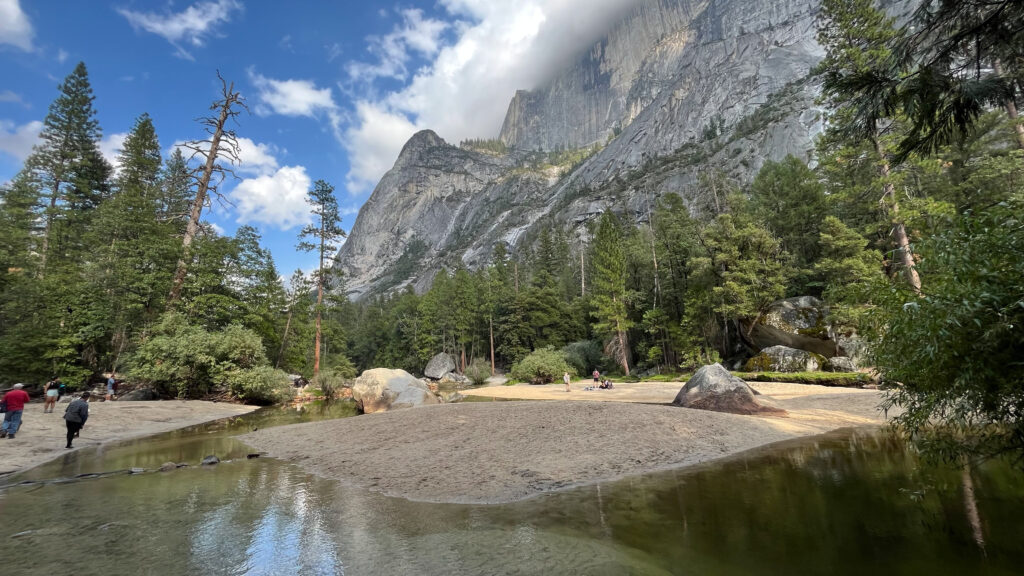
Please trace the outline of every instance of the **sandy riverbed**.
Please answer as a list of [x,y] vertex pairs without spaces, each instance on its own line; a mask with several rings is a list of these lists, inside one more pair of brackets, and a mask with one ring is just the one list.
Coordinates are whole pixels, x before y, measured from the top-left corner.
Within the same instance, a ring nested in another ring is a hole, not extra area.
[[[87,424],[73,444],[73,450],[109,442],[129,439],[172,430],[223,418],[249,413],[258,407],[223,403],[171,400],[167,401],[133,402],[121,401],[90,403],[90,414]],[[53,413],[43,413],[43,403],[33,402],[26,406],[21,427],[14,439],[0,439],[0,474],[20,471],[43,463],[71,451],[65,449],[66,429],[62,415],[68,404],[58,404]]]
[[497,503],[525,499],[544,492],[658,470],[697,464],[772,443],[847,427],[877,426],[885,422],[877,407],[882,397],[878,391],[776,383],[754,383],[754,387],[788,413],[787,417],[741,416],[644,403],[670,402],[682,383],[617,385],[616,391],[566,392],[561,385],[496,387],[473,390],[472,394],[506,398],[557,398],[562,401],[484,402],[441,405],[256,431],[239,438],[272,456],[291,461],[316,474],[399,497],[432,502]]

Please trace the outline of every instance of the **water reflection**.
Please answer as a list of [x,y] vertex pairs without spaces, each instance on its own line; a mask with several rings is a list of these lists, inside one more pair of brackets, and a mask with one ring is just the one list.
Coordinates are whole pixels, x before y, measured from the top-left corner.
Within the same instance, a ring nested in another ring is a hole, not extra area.
[[[1018,539],[1024,525],[1024,479],[1010,467],[991,463],[974,470],[975,490],[986,539],[987,557],[975,545],[964,511],[960,469],[926,465],[897,442],[877,434],[843,433],[689,471],[669,471],[498,506],[429,504],[389,498],[313,477],[289,465],[269,459],[240,459],[213,467],[12,489],[0,493],[0,552],[12,574],[64,574],[72,565],[79,574],[863,574],[1017,574],[1024,556]],[[232,442],[232,438],[198,430],[179,439],[186,447],[209,436]],[[128,456],[106,452],[102,458],[123,463]]]

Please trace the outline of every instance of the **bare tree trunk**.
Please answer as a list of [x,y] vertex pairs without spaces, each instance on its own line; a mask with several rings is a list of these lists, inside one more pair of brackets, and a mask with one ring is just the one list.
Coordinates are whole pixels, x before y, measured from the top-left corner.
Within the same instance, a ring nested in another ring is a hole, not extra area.
[[461,351],[461,364],[460,373],[464,373],[466,366],[466,356],[465,345],[462,343],[460,347]]
[[896,197],[894,185],[888,179],[891,172],[890,166],[882,148],[880,140],[876,136],[872,139],[880,161],[880,174],[884,181],[883,198],[888,197],[894,224],[894,234],[897,247],[898,257],[908,281],[915,292],[919,294],[921,290],[921,281],[911,251],[909,239],[904,224],[899,221],[899,205]]
[[290,323],[292,318],[292,311],[291,307],[289,307],[286,321],[286,325],[283,333],[281,346],[275,364],[275,368],[279,368],[282,357],[286,346],[286,342],[288,335],[290,327]]
[[313,377],[315,381],[318,376],[320,368],[321,352],[321,340],[322,308],[324,281],[324,261],[326,225],[325,219],[321,216],[321,229],[319,255],[319,262],[317,278],[317,286],[318,290],[316,308],[317,311],[315,325],[315,341],[314,360]]
[[[621,361],[626,376],[630,376],[630,371],[628,359],[628,352],[625,334],[620,328],[617,331],[617,337],[619,341]],[[617,327],[618,329],[618,321],[617,323]]]
[[42,241],[40,260],[40,268],[38,276],[41,280],[44,277],[49,249],[53,218],[53,214],[56,208],[57,202],[59,198],[59,189],[61,181],[56,179],[46,215],[46,220],[44,230],[44,235]]
[[514,285],[515,293],[518,297],[519,291],[519,283],[518,264],[517,260],[514,264]]
[[[1008,115],[1012,122],[1018,147],[1024,151],[1024,124],[1019,123],[1017,107],[1012,96],[1005,101],[1004,106]],[[1000,61],[996,60],[994,64],[994,71],[998,76],[1002,76],[1002,69]]]
[[[205,161],[199,176],[196,194],[191,207],[189,219],[182,242],[182,255],[178,261],[167,306],[172,309],[180,299],[182,287],[186,278],[188,263],[191,258],[191,245],[198,231],[201,214],[211,188],[211,181],[215,172],[223,173],[225,169],[218,166],[217,161],[219,155],[227,155],[233,162],[237,159],[238,149],[233,132],[225,133],[224,127],[229,118],[237,116],[239,112],[234,107],[246,107],[240,93],[234,92],[233,83],[229,85],[217,73],[222,83],[223,99],[215,103],[213,108],[220,108],[217,118],[210,117],[200,120],[212,132],[208,150],[203,150],[202,146],[207,141],[199,141],[185,144],[192,150],[194,155],[205,155]],[[222,149],[222,139],[229,148]]]
[[971,471],[970,461],[965,460],[962,469],[962,475],[965,511],[969,523],[971,527],[973,536],[976,543],[984,554],[985,549],[985,541],[979,512],[977,507],[977,503]]
[[647,203],[649,228],[651,233],[651,249],[653,262],[654,276],[654,285],[655,291],[653,303],[653,309],[657,310],[660,293],[660,286],[658,264],[655,239],[656,235],[653,225],[653,215],[650,202],[649,193],[645,192]]
[[581,284],[581,297],[585,297],[586,292],[585,277],[585,269],[584,252],[583,247],[581,244],[580,253],[580,262]]
[[493,316],[489,314],[489,329],[490,349],[491,371],[491,376],[495,376],[496,371],[495,366],[495,351],[494,346],[493,323]]

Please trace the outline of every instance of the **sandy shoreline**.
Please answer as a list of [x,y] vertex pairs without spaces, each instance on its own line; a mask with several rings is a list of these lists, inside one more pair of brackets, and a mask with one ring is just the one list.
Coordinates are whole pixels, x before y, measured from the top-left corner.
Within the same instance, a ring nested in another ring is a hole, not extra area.
[[53,413],[43,413],[43,404],[35,401],[26,406],[21,428],[13,440],[0,439],[0,475],[21,471],[38,465],[77,449],[169,431],[227,417],[243,415],[253,411],[258,407],[223,403],[172,400],[140,402],[120,401],[90,403],[90,416],[72,450],[65,449],[66,429],[62,415],[68,404],[58,404]]
[[442,405],[261,430],[238,438],[275,457],[294,462],[312,473],[390,495],[419,501],[465,503],[501,503],[524,499],[546,492],[660,470],[703,463],[776,442],[824,433],[841,428],[883,425],[884,419],[878,408],[881,392],[790,384],[756,383],[755,388],[789,413],[788,417],[742,416],[641,403],[634,398],[647,395],[668,403],[682,384],[666,383],[644,389],[645,384],[618,388],[620,401],[608,394],[593,402],[582,393],[565,393],[561,386],[525,386],[516,394],[516,386],[478,389],[503,398],[529,397],[541,394],[560,398],[564,401],[482,402]]

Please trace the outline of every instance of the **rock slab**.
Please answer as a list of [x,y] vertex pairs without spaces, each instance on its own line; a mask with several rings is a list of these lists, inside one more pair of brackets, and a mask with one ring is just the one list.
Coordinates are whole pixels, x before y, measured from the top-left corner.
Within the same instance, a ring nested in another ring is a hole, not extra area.
[[430,391],[427,385],[404,370],[379,368],[365,371],[355,380],[352,390],[353,396],[360,411],[367,414],[426,405],[439,404],[440,400]]
[[753,391],[745,381],[732,375],[719,363],[701,367],[680,390],[673,402],[675,406],[744,415],[761,414],[785,414],[783,410],[763,404],[756,399]]

